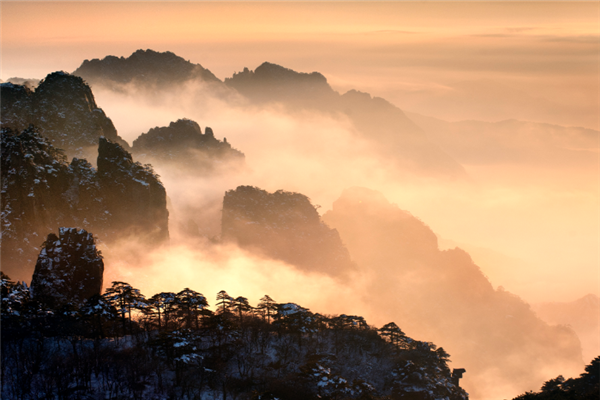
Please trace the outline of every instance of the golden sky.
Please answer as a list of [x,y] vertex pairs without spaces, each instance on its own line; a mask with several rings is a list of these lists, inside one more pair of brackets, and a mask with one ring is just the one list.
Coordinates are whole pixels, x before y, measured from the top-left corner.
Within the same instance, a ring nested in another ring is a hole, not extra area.
[[[18,2],[2,1],[2,80],[13,76],[39,78],[55,70],[73,71],[86,59],[101,58],[107,55],[127,56],[137,49],[169,50],[209,69],[222,80],[245,67],[254,68],[266,60],[300,71],[320,71],[338,91],[356,88],[391,100],[401,107],[420,112],[435,111],[440,117],[500,119],[508,115],[482,112],[478,114],[455,108],[451,113],[442,106],[445,97],[452,96],[458,83],[473,80],[493,80],[499,97],[507,91],[523,90],[538,101],[557,123],[598,128],[598,121],[593,112],[598,107],[600,30],[598,2],[565,3],[519,2],[498,3],[474,2],[329,2]],[[542,120],[540,110],[519,104],[517,117]]]
[[[246,67],[253,69],[267,60],[301,72],[320,71],[340,93],[353,88],[387,99],[404,110],[453,121],[465,119],[496,121],[510,118],[600,129],[600,3],[596,2],[368,2],[19,2],[1,1],[2,79],[13,77],[41,78],[56,70],[74,71],[83,60],[113,55],[127,57],[138,49],[169,51],[205,67],[223,79]],[[421,218],[446,239],[507,252],[509,256],[527,254],[530,261],[542,257],[535,275],[551,264],[557,286],[561,281],[559,267],[570,263],[585,271],[585,291],[597,289],[598,249],[598,169],[573,170],[559,167],[540,171],[507,165],[491,167],[469,166],[469,172],[491,187],[474,207],[470,198],[452,198],[435,191],[424,198],[422,189],[412,191],[403,187],[391,199]],[[99,101],[123,136],[123,125],[132,121],[130,115]],[[545,248],[560,249],[560,258],[555,251],[543,254]],[[580,291],[564,293],[565,300]],[[437,204],[439,196],[445,197],[445,204]],[[140,134],[137,124],[132,132]]]

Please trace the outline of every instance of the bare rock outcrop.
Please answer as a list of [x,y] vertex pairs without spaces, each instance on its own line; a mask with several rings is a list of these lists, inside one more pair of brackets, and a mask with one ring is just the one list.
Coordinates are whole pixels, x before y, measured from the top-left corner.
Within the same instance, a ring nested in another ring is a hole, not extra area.
[[96,246],[94,236],[83,229],[69,228],[59,228],[59,235],[49,234],[39,254],[31,283],[31,290],[34,299],[54,308],[66,305],[80,306],[93,295],[100,295],[103,281],[104,264],[100,253]]

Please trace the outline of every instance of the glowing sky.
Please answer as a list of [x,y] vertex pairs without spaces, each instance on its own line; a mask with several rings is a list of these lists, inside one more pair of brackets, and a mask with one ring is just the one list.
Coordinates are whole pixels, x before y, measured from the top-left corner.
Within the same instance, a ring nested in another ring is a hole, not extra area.
[[[246,67],[253,69],[266,60],[302,72],[320,71],[339,92],[353,88],[386,98],[402,109],[453,121],[468,119],[495,121],[510,118],[600,129],[600,2],[493,2],[385,2],[379,3],[347,2],[230,2],[1,2],[2,56],[2,80],[12,77],[41,78],[56,70],[74,71],[83,60],[114,55],[127,57],[137,49],[167,50],[205,67],[223,79]],[[473,207],[473,196],[448,197],[441,188],[430,191],[403,187],[389,197],[424,220],[445,239],[506,252],[511,256],[527,257],[528,264],[539,261],[530,274],[531,281],[550,270],[554,293],[563,282],[578,282],[577,290],[557,294],[566,300],[598,289],[598,168],[547,168],[496,165],[468,167],[470,175],[486,185],[486,192]],[[124,125],[131,122],[129,111],[98,101],[128,141]],[[223,132],[232,122],[215,114],[212,119],[220,122]],[[243,137],[233,137],[240,147],[248,146]],[[559,266],[573,270],[565,279]],[[533,299],[543,299],[541,288]],[[138,125],[131,131],[140,134]]]
[[[127,56],[139,48],[173,52],[209,69],[222,79],[246,66],[252,69],[267,60],[300,71],[320,71],[339,90],[357,88],[393,101],[402,108],[450,119],[476,118],[490,120],[518,118],[597,128],[599,45],[599,7],[597,2],[569,3],[512,2],[508,3],[406,2],[366,3],[272,2],[12,2],[2,1],[2,79],[14,76],[40,78],[55,70],[75,70],[85,58],[101,58],[108,54]],[[476,106],[482,97],[491,97],[504,106],[496,110]],[[484,79],[488,84],[479,90],[463,83]]]

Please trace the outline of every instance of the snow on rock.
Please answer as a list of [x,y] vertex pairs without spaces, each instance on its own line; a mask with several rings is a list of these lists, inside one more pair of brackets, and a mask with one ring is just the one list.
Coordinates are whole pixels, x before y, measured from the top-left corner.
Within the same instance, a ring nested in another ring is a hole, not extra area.
[[69,164],[63,152],[52,145],[48,139],[40,135],[35,128],[30,127],[19,133],[7,128],[1,130],[1,171],[2,269],[16,280],[30,280],[42,240],[38,233],[44,235],[61,226],[75,226],[91,230],[104,242],[116,241],[122,235],[135,235],[143,242],[155,244],[168,238],[166,199],[165,189],[150,167],[134,162],[129,153],[116,143],[103,139],[100,144],[98,171],[86,159],[74,158]]
[[97,249],[93,235],[82,229],[70,228],[59,228],[58,238],[54,233],[49,234],[38,258],[32,280],[31,289],[33,298],[54,307],[69,304],[80,306],[88,299],[95,295],[100,295],[103,279],[104,266],[101,254]]
[[89,157],[94,151],[99,137],[104,136],[119,143],[127,149],[129,145],[119,136],[112,122],[96,104],[91,89],[80,77],[60,71],[49,74],[34,91],[24,86],[5,83],[0,86],[1,100],[1,127],[20,131],[32,124],[58,148],[62,149],[71,156],[82,157]]

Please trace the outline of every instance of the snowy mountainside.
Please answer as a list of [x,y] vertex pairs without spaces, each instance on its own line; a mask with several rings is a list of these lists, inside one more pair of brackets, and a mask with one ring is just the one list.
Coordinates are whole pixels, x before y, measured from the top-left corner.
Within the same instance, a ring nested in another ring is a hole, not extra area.
[[[117,144],[103,138],[99,151],[99,169],[94,169],[86,160],[74,158],[69,164],[64,154],[33,129],[29,128],[19,133],[3,128],[1,137],[2,149],[1,169],[2,185],[2,249],[1,258],[3,271],[19,280],[29,281],[42,243],[46,235],[60,226],[79,227],[96,233],[102,241],[117,240],[120,235],[143,231],[146,239],[152,241],[161,241],[168,238],[168,213],[166,209],[166,193],[160,182],[150,169],[132,161],[130,155]],[[127,156],[130,162],[122,162]]]
[[[125,282],[114,282],[102,296],[94,296],[82,305],[74,303],[70,309],[51,308],[48,303],[39,305],[22,284],[16,284],[3,274],[2,284],[2,317],[2,397],[32,399],[42,395],[73,399],[77,398],[212,399],[222,398],[299,400],[328,399],[397,400],[411,398],[426,400],[467,400],[467,394],[458,384],[458,380],[448,367],[449,355],[432,343],[410,339],[394,324],[395,329],[377,329],[358,316],[325,316],[293,303],[277,303],[266,295],[255,308],[243,297],[234,298],[222,290],[217,296],[217,311],[211,311],[203,295],[187,288],[178,293],[162,292],[148,298]],[[61,284],[55,280],[48,285]]]
[[17,131],[21,131],[30,125],[34,125],[42,135],[48,138],[55,147],[62,149],[71,157],[90,158],[97,145],[98,138],[103,136],[118,143],[126,149],[129,149],[129,144],[119,137],[113,123],[96,103],[90,87],[79,77],[61,71],[50,74],[43,79],[34,91],[23,86],[6,83],[0,85],[2,105],[1,126]]

